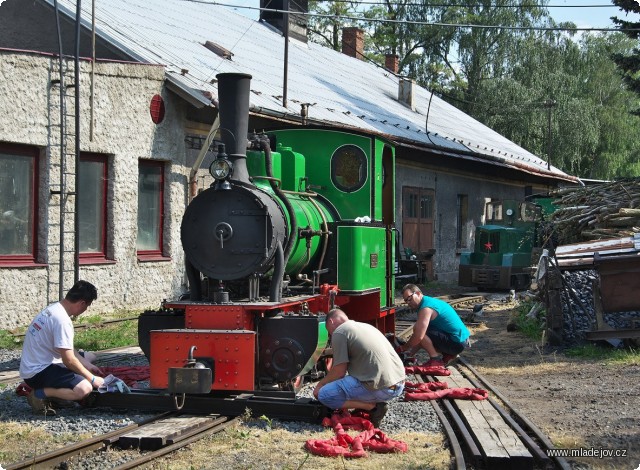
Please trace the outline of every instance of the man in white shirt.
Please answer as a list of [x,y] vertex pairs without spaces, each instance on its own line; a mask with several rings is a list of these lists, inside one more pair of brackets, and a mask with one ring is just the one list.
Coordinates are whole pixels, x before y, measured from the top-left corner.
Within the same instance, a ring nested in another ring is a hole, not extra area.
[[79,401],[103,384],[103,378],[98,376],[100,369],[74,351],[74,330],[71,318],[83,314],[97,296],[97,290],[90,282],[80,280],[70,289],[64,299],[45,307],[35,318],[29,327],[25,336],[20,367],[20,376],[33,390],[27,398],[35,413],[56,414],[48,405],[48,398],[54,398],[64,400]]

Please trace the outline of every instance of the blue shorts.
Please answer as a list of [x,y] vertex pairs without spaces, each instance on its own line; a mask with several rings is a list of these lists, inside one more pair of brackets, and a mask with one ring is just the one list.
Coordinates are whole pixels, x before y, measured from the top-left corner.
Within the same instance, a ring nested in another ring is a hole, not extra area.
[[341,409],[346,401],[353,400],[370,403],[385,402],[401,395],[404,389],[404,383],[397,384],[394,389],[386,388],[374,391],[367,390],[362,383],[352,376],[347,375],[341,379],[329,383],[321,387],[318,396],[319,401],[330,409]]
[[81,375],[77,374],[63,366],[58,364],[52,364],[32,377],[23,381],[33,389],[54,388],[65,388],[74,389],[76,385],[85,380]]
[[460,354],[469,344],[468,339],[462,342],[454,341],[449,334],[438,330],[428,330],[427,335],[431,340],[435,349],[439,352],[442,353],[454,355]]

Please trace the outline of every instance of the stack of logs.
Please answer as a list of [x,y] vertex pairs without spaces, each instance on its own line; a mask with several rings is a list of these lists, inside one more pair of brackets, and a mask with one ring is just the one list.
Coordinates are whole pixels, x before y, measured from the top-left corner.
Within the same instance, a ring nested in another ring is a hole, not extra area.
[[580,187],[564,188],[552,192],[551,196],[556,198],[554,202],[556,209],[551,218],[554,233],[557,238],[557,244],[561,245],[601,239],[632,236],[634,232],[640,232],[640,178],[628,178],[615,181]]

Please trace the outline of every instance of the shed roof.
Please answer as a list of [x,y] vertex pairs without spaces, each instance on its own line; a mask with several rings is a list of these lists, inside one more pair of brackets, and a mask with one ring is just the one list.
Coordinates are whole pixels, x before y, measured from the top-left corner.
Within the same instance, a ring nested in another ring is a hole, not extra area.
[[[110,0],[96,3],[96,32],[98,36],[120,49],[135,60],[165,65],[168,80],[184,92],[185,96],[202,105],[209,105],[217,95],[215,77],[218,73],[235,72],[252,74],[251,110],[257,114],[299,118],[301,103],[309,103],[309,120],[318,124],[349,127],[381,135],[398,142],[421,148],[435,148],[449,155],[476,159],[555,179],[573,181],[577,180],[509,140],[423,88],[415,86],[415,111],[397,100],[400,79],[385,69],[314,43],[306,44],[290,39],[288,54],[287,108],[283,106],[284,36],[268,24],[242,16],[224,6],[180,0]],[[75,0],[58,0],[61,12],[75,19]],[[82,2],[82,21],[87,28],[91,28],[91,3]],[[205,46],[208,41],[233,54],[218,54]],[[55,0],[43,0],[52,6]]]

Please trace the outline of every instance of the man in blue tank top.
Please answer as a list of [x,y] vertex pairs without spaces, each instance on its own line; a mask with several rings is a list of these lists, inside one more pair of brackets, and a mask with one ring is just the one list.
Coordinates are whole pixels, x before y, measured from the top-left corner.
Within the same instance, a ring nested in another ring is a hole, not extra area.
[[402,290],[403,298],[410,308],[418,310],[417,320],[414,326],[413,333],[409,340],[400,348],[400,352],[413,354],[422,347],[431,357],[425,366],[445,366],[453,362],[464,349],[470,345],[469,340],[470,333],[454,309],[445,301],[424,295],[415,284],[406,284]]

